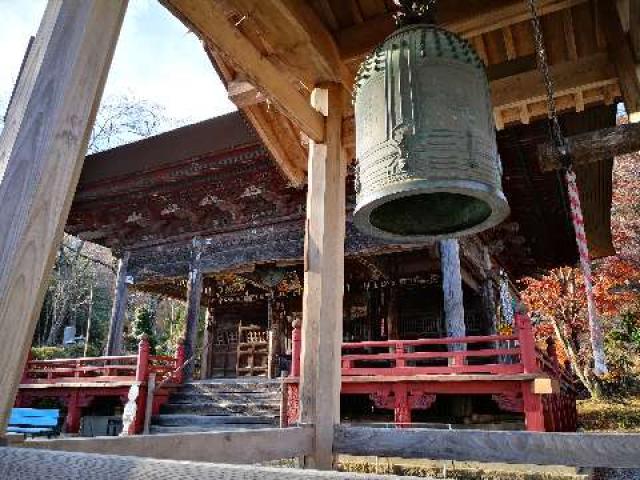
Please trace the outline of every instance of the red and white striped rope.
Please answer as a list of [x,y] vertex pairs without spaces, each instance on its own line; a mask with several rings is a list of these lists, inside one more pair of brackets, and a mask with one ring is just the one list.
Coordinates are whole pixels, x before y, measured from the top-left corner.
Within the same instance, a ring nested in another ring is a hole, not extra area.
[[583,272],[587,301],[588,317],[591,334],[591,343],[594,362],[594,372],[597,376],[607,373],[607,368],[604,350],[604,342],[602,328],[598,317],[593,289],[593,279],[591,269],[591,265],[586,236],[584,228],[584,222],[579,194],[576,180],[576,176],[573,170],[569,169],[565,174],[570,204],[571,216],[575,232],[581,267]]

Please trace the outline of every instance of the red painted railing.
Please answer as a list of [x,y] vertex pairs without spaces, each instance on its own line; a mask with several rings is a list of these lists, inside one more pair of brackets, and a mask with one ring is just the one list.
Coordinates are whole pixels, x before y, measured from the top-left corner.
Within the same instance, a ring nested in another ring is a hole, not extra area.
[[182,375],[179,367],[184,361],[184,350],[179,346],[176,356],[151,355],[149,349],[149,341],[144,338],[140,341],[138,355],[130,355],[41,360],[28,359],[20,384],[101,383],[109,383],[133,381],[146,382],[150,373],[155,373],[158,382],[162,382],[172,377],[170,381],[174,383],[182,383]]
[[[512,348],[501,347],[497,348],[491,346],[497,342],[518,341],[518,336],[479,336],[471,337],[364,342],[343,344],[342,367],[342,374],[346,376],[367,375],[381,375],[396,376],[430,374],[503,374],[524,373],[524,368],[520,360],[522,350],[518,347]],[[509,362],[500,362],[500,358],[508,358]]]
[[[543,352],[537,349],[532,325],[528,315],[517,314],[515,320],[515,335],[470,336],[466,337],[406,340],[370,341],[350,343],[342,343],[342,376],[403,376],[433,374],[495,374],[548,373],[564,382],[573,382],[571,374],[550,357],[549,352]],[[301,334],[300,328],[294,328],[292,338],[292,361],[291,376],[298,376],[300,371]]]

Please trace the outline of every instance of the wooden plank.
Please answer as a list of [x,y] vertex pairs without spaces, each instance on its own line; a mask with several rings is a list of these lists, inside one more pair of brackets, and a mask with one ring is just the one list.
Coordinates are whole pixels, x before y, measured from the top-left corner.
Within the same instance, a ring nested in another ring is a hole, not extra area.
[[0,285],[0,352],[3,367],[0,373],[0,432],[4,432],[9,411],[12,407],[39,313],[56,251],[59,245],[75,188],[80,174],[89,136],[127,4],[126,0],[67,2],[51,0],[48,5],[15,95],[0,141]]
[[511,28],[508,26],[502,28],[502,33],[505,46],[505,50],[507,55],[507,60],[514,60],[518,56]]
[[[468,39],[528,20],[530,16],[527,4],[519,0],[510,0],[499,2],[492,2],[492,6],[487,6],[487,2],[442,2],[439,12],[443,27]],[[395,28],[395,22],[390,14],[386,14],[342,30],[335,35],[342,59],[346,62],[358,62],[389,35]],[[589,0],[537,0],[538,14],[545,15],[585,3]]]
[[316,142],[322,142],[324,134],[324,118],[318,112],[311,108],[305,96],[299,92],[295,86],[284,80],[282,72],[250,42],[226,15],[220,2],[203,2],[199,0],[160,0],[166,7],[211,46],[229,63],[246,76],[246,80],[254,85],[269,98],[307,135]]
[[575,38],[573,17],[570,9],[562,11],[563,17],[563,27],[565,39],[567,50],[568,60],[573,61],[578,60],[578,52]]
[[[550,72],[553,79],[556,96],[573,93],[576,88],[584,88],[616,83],[617,75],[614,68],[606,54],[597,54],[592,56],[582,58],[575,62],[564,62],[551,67]],[[491,86],[492,101],[494,108],[504,108],[510,106],[518,106],[523,102],[531,103],[538,100],[543,100],[547,97],[544,84],[538,70],[532,70],[527,72],[492,81]]]
[[250,82],[238,80],[235,80],[228,83],[227,87],[228,93],[228,97],[238,108],[242,108],[264,102],[267,100],[265,96],[260,93]]
[[640,64],[640,0],[630,0],[629,11],[630,25],[629,34],[632,47],[636,62]]
[[272,428],[219,432],[143,435],[120,437],[73,438],[49,440],[40,440],[29,442],[29,447],[56,450],[129,456],[136,456],[171,460],[250,464],[299,456],[312,452],[313,427],[295,427],[286,429]]
[[290,133],[283,134],[277,130],[277,126],[284,127],[289,121],[285,116],[280,113],[273,110],[269,112],[265,105],[255,105],[244,108],[244,112],[253,125],[261,139],[275,158],[280,168],[294,187],[300,187],[305,183],[306,179],[305,170],[306,172],[306,155],[299,138],[293,140]]
[[341,86],[332,83],[325,88],[316,88],[311,96],[314,107],[327,115],[326,144],[311,143],[309,149],[307,208],[307,217],[304,254],[304,278],[301,365],[300,392],[301,422],[315,425],[314,451],[305,461],[305,465],[321,469],[331,469],[333,461],[332,453],[333,425],[340,422],[340,359],[341,353],[344,273],[345,193],[346,164],[342,151],[342,117],[343,99]]
[[412,458],[426,458],[434,460],[450,460],[549,465],[562,465],[588,467],[640,468],[640,434],[592,433],[538,433],[518,431],[507,432],[499,431],[462,430],[456,431],[421,429],[382,429],[339,426],[336,430],[334,444],[335,452],[354,455]]
[[271,49],[278,54],[284,68],[291,68],[293,75],[309,85],[314,85],[324,82],[340,82],[350,91],[354,79],[342,61],[336,44],[332,35],[317,15],[311,6],[297,0],[271,0],[267,3],[263,0],[234,0],[233,6],[241,12],[250,12],[249,20],[258,18],[260,33]]
[[[568,137],[567,141],[574,165],[578,166],[605,160],[620,155],[636,152],[640,150],[640,123],[618,125],[618,126]],[[546,143],[538,146],[538,159],[541,170],[545,172],[556,170],[562,168],[561,162],[554,145]]]
[[125,251],[122,255],[118,262],[118,267],[114,291],[114,295],[108,333],[107,343],[105,352],[107,356],[116,356],[122,353],[123,331],[127,307],[128,287],[127,278],[128,274],[127,269],[130,256],[130,252]]
[[0,471],[6,474],[5,478],[13,480],[31,480],[38,479],[61,480],[138,480],[161,479],[200,480],[297,480],[310,479],[351,480],[358,479],[381,480],[418,480],[417,477],[403,477],[369,474],[362,476],[351,473],[327,472],[286,468],[265,467],[258,465],[234,465],[199,462],[180,462],[176,461],[82,453],[48,451],[26,448],[1,448],[0,453]]
[[640,66],[636,62],[629,39],[624,31],[614,2],[599,1],[598,6],[602,29],[607,42],[608,52],[617,72],[625,106],[629,117],[637,117],[640,112]]

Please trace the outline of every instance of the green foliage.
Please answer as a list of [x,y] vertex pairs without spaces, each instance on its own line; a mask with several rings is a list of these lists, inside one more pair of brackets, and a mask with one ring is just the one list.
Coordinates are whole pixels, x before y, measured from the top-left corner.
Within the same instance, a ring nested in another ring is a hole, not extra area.
[[611,321],[605,337],[605,348],[609,372],[603,379],[603,387],[609,395],[615,396],[627,393],[635,387],[638,382],[638,360],[640,353],[640,324],[637,311],[625,311],[620,317]]
[[153,312],[149,306],[144,305],[137,308],[136,307],[134,319],[131,323],[131,331],[130,338],[136,345],[142,339],[143,335],[147,335],[150,345],[151,353],[155,354],[156,351],[157,341],[155,333],[155,312]]
[[186,306],[181,302],[169,300],[159,309],[164,313],[159,321],[160,325],[158,339],[158,353],[165,355],[174,355],[178,342],[183,336],[186,323]]
[[[64,358],[78,358],[84,356],[84,344],[77,344],[63,347],[61,346],[50,346],[32,347],[31,350],[32,358],[39,360],[59,359]],[[100,351],[94,346],[90,345],[87,352],[87,356],[100,356]]]

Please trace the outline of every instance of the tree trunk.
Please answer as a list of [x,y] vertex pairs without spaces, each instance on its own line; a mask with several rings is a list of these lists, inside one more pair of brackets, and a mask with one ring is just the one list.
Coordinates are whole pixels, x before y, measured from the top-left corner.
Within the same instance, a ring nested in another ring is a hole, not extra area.
[[551,318],[551,322],[556,336],[561,343],[568,357],[574,372],[578,378],[588,391],[592,398],[596,399],[602,397],[602,391],[599,384],[591,378],[588,372],[588,369],[583,370],[578,361],[577,355],[569,340],[565,338],[560,327],[560,326],[555,318]]

